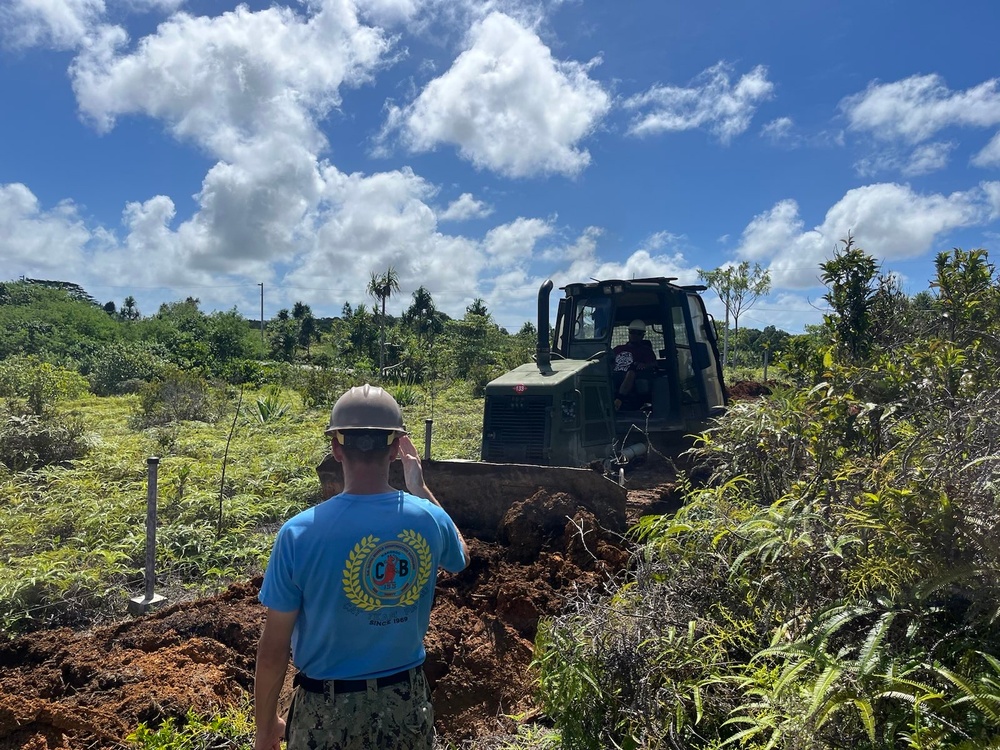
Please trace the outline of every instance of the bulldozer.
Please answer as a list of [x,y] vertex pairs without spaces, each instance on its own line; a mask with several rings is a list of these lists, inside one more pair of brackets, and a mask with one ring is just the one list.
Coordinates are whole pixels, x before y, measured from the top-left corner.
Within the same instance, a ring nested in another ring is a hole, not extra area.
[[[549,346],[548,310],[552,281],[544,282],[538,293],[538,335],[535,362],[518,367],[486,385],[482,450],[483,461],[562,466],[584,466],[601,459],[616,465],[628,460],[630,434],[646,440],[681,436],[700,431],[725,409],[727,401],[714,326],[699,293],[706,287],[675,285],[670,277],[569,284],[558,306],[552,347]],[[616,409],[615,398],[625,373],[615,369],[615,348],[627,340],[629,324],[638,321],[645,325],[645,340],[656,355],[652,369],[634,380],[642,404],[636,409]]]
[[[493,541],[508,509],[543,488],[573,495],[606,528],[624,528],[625,516],[624,468],[642,461],[654,440],[663,445],[706,428],[711,420],[724,412],[727,400],[714,326],[700,295],[705,286],[677,285],[673,277],[572,283],[562,288],[553,332],[549,323],[552,280],[542,283],[537,296],[537,343],[534,361],[517,367],[488,383],[485,389],[481,461],[433,461],[425,450],[424,471],[428,484],[462,529],[480,538]],[[656,362],[633,384],[639,396],[637,408],[623,409],[614,401],[625,374],[615,368],[615,348],[627,340],[629,325],[641,319]],[[343,487],[340,466],[329,456],[317,469],[325,494],[336,494]],[[396,463],[389,477],[394,486],[403,488],[401,468]]]

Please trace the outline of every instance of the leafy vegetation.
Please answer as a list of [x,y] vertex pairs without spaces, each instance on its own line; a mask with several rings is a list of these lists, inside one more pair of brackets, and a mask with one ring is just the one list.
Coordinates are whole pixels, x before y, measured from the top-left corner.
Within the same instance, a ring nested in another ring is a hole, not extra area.
[[154,728],[141,723],[126,739],[130,746],[139,750],[215,750],[245,748],[253,748],[254,729],[251,706],[234,707],[222,715],[207,717],[190,711],[180,722],[170,718]]
[[[562,615],[541,624],[536,645],[539,698],[554,728],[527,727],[519,736],[494,740],[493,747],[638,748],[976,748],[1000,746],[1000,549],[997,466],[1000,285],[985,250],[956,250],[938,255],[931,289],[909,299],[850,236],[822,268],[831,314],[801,337],[741,329],[751,351],[770,350],[794,384],[761,401],[737,403],[698,443],[690,459],[712,475],[706,486],[684,480],[685,503],[676,515],[645,518],[633,531],[637,547],[631,568],[603,592],[581,595]],[[79,290],[51,284],[13,282],[0,285],[0,549],[8,564],[0,572],[0,622],[10,632],[59,623],[81,625],[116,611],[142,586],[147,456],[160,456],[157,587],[178,596],[209,591],[261,568],[279,522],[319,498],[314,469],[327,450],[322,432],[332,400],[347,386],[370,378],[394,389],[411,427],[433,419],[435,458],[479,456],[479,409],[469,405],[490,378],[529,358],[536,332],[530,323],[513,336],[497,326],[480,299],[457,321],[440,314],[424,289],[400,318],[359,306],[334,319],[315,320],[304,304],[266,324],[265,335],[234,313],[205,315],[191,298],[143,318],[134,302],[101,307]],[[247,725],[189,716],[183,721],[138,730],[129,741],[144,747],[245,746]]]
[[540,627],[536,648],[540,698],[566,748],[986,748],[1000,745],[1000,505],[997,466],[1000,355],[993,333],[1000,310],[1000,287],[984,250],[954,251],[937,256],[933,295],[908,299],[881,273],[872,259],[849,238],[823,270],[832,312],[789,367],[808,387],[778,391],[771,399],[735,404],[715,428],[701,437],[691,457],[713,472],[708,487],[685,486],[686,503],[675,516],[646,517],[633,532],[639,544],[631,570],[605,596],[582,598],[565,614]]

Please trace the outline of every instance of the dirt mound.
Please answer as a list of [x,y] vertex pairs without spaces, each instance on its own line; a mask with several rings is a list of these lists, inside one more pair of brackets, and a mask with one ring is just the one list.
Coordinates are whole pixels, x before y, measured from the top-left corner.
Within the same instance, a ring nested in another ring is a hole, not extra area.
[[[260,579],[234,586],[216,597],[170,606],[143,617],[78,633],[65,628],[0,641],[0,748],[28,748],[32,750],[121,748],[126,734],[142,721],[154,726],[169,717],[182,717],[189,709],[208,714],[240,701],[252,687],[256,643],[263,624],[264,610],[256,600]],[[532,710],[532,677],[529,665],[539,617],[560,611],[566,589],[599,586],[627,563],[627,553],[618,534],[601,528],[593,513],[563,493],[542,491],[507,510],[501,525],[502,543],[470,539],[472,559],[468,568],[456,576],[442,573],[426,642],[428,655],[425,667],[433,692],[438,733],[451,742],[512,730],[510,715]]]
[[728,385],[727,388],[729,398],[735,400],[742,400],[758,398],[772,394],[772,388],[773,382],[767,383],[755,381],[738,381]]

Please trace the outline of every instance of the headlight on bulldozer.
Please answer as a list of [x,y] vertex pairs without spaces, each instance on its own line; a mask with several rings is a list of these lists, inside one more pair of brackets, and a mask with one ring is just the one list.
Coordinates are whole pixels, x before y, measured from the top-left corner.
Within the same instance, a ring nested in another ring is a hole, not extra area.
[[561,406],[562,418],[564,423],[575,423],[577,419],[577,402],[575,398],[570,397],[562,399]]

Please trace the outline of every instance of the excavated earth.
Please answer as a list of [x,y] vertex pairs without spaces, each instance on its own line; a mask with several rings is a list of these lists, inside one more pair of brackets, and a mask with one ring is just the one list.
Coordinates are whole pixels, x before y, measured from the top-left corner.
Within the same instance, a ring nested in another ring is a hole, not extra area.
[[[0,634],[0,748],[98,750],[126,747],[125,738],[141,721],[152,727],[170,717],[182,717],[191,709],[207,715],[244,702],[252,684],[256,644],[265,614],[256,598],[260,579],[238,583],[215,597],[171,605],[143,616],[101,625],[81,633],[67,628],[36,632],[12,640]],[[570,591],[604,585],[628,565],[628,545],[620,531],[601,528],[593,515],[568,494],[542,489],[508,509],[495,542],[470,539],[471,565],[458,575],[441,574],[426,644],[428,653],[425,668],[432,687],[438,735],[453,743],[507,733],[514,729],[512,716],[537,716],[530,663],[539,617],[559,613]],[[672,463],[654,454],[630,476],[626,521],[632,523],[645,513],[670,511],[675,507]]]

